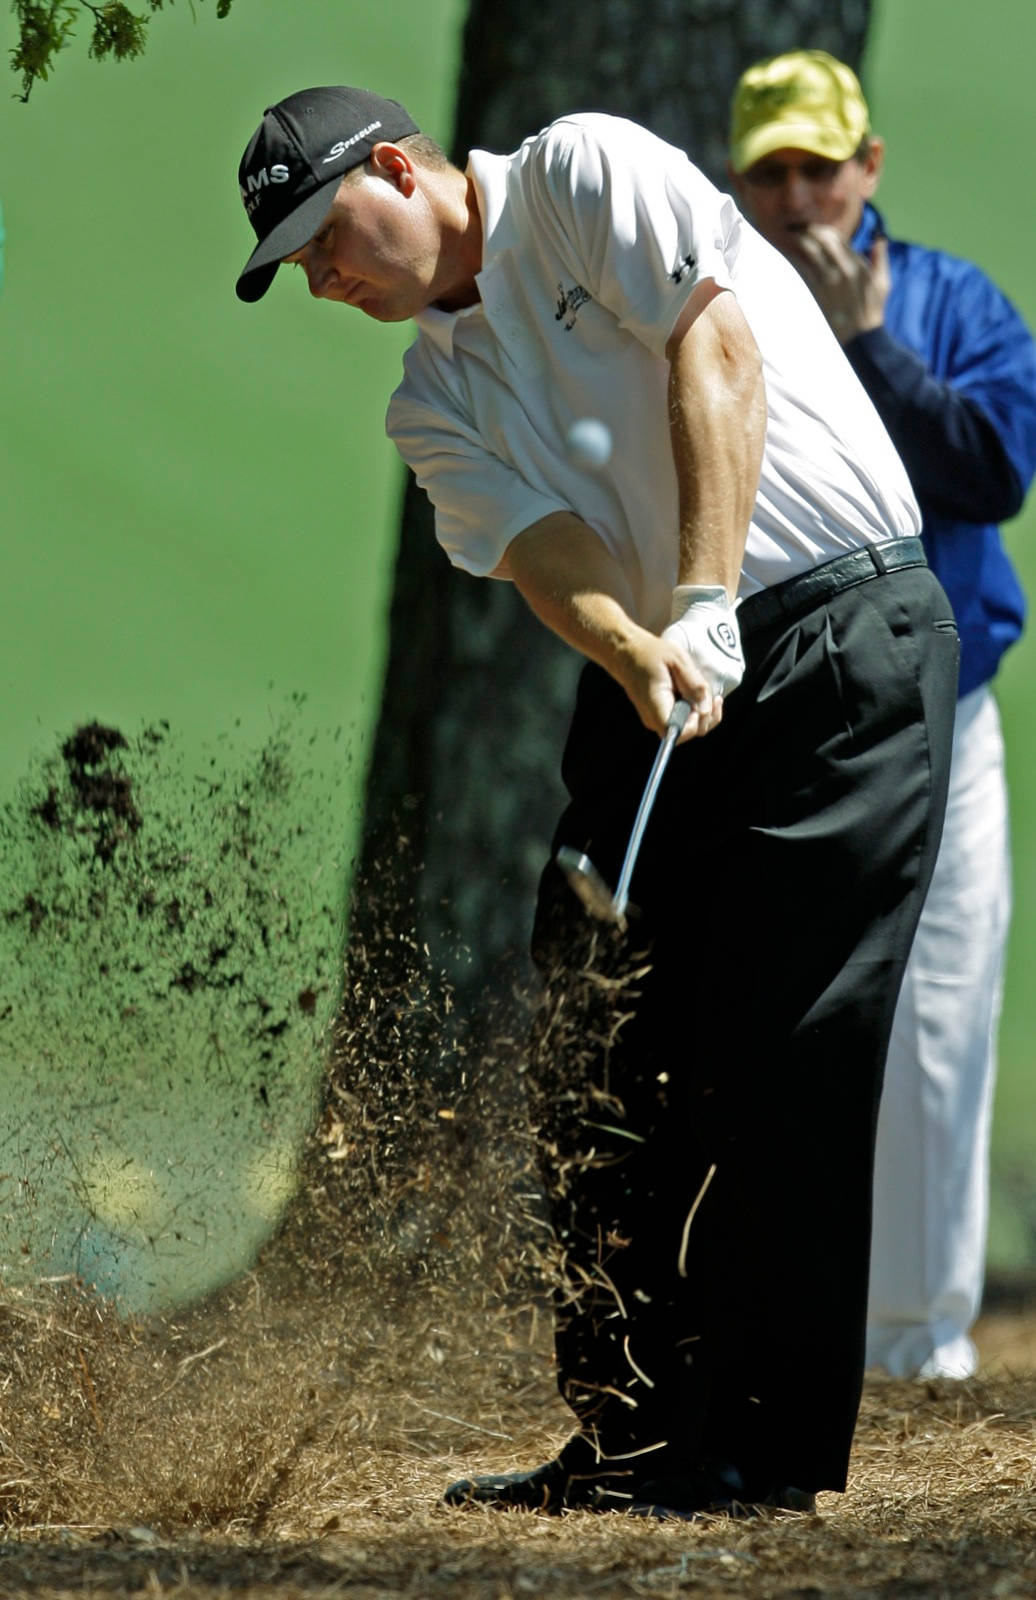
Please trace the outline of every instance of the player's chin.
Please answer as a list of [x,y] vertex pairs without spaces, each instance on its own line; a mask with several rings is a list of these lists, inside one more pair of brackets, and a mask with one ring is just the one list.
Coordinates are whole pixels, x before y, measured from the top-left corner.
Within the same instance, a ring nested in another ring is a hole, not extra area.
[[402,307],[395,304],[369,299],[356,302],[358,309],[371,319],[383,323],[395,323],[410,320],[420,307]]

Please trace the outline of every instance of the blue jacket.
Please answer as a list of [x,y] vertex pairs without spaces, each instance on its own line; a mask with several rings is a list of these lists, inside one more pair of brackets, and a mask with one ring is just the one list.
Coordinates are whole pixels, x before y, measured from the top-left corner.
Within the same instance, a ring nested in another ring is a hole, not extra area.
[[[903,460],[921,509],[927,557],[951,601],[961,636],[961,696],[993,678],[1003,653],[1021,634],[1025,616],[1024,594],[1000,538],[998,523],[1018,513],[1036,469],[1036,344],[1017,311],[976,265],[918,245],[889,240],[891,288],[883,327],[855,337],[845,352],[881,416]],[[880,214],[868,204],[851,244],[866,255],[876,235],[886,232]]]

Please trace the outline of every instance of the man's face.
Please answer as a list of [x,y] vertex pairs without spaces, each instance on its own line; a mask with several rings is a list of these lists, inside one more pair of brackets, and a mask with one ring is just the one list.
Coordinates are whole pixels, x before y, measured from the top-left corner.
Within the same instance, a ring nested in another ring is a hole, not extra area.
[[883,153],[881,140],[874,138],[865,157],[836,162],[803,150],[784,148],[765,156],[741,174],[731,175],[749,221],[779,250],[794,257],[796,250],[796,236],[817,225],[832,227],[848,245],[857,227],[865,201],[873,195],[880,175]]
[[312,296],[352,305],[378,321],[395,322],[409,319],[437,299],[442,245],[434,213],[415,175],[414,165],[393,146],[379,145],[364,168],[348,175],[343,181],[320,228],[306,245],[284,260],[305,270]]

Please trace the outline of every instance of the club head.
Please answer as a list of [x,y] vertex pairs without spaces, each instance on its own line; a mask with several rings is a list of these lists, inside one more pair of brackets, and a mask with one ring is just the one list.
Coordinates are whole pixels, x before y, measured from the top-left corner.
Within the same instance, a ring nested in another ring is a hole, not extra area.
[[588,856],[570,846],[563,846],[558,849],[555,859],[584,908],[596,918],[625,928],[625,907],[618,906],[611,890]]

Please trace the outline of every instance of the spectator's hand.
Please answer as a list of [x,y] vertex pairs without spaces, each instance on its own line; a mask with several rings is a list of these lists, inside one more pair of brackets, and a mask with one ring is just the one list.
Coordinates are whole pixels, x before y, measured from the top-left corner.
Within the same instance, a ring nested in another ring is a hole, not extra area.
[[842,344],[862,333],[882,326],[890,287],[887,239],[877,236],[867,257],[853,251],[833,226],[814,224],[798,234],[795,264],[812,291],[834,332]]

